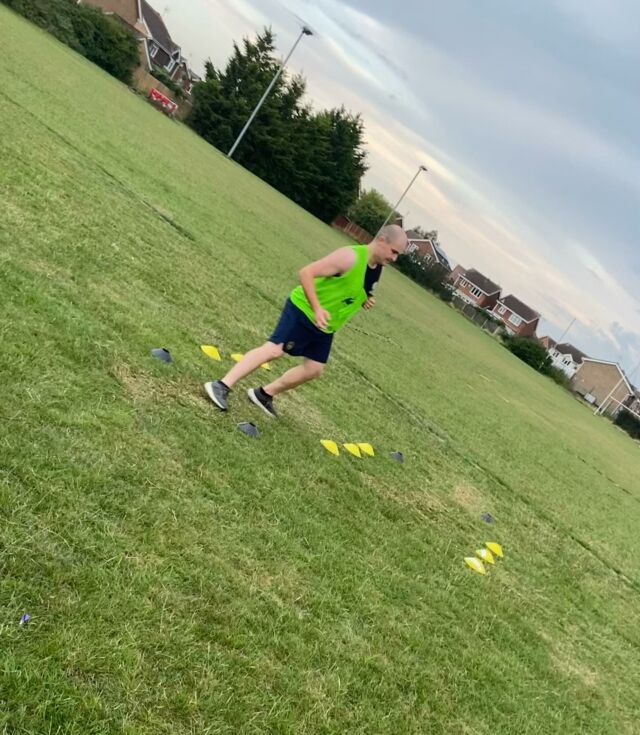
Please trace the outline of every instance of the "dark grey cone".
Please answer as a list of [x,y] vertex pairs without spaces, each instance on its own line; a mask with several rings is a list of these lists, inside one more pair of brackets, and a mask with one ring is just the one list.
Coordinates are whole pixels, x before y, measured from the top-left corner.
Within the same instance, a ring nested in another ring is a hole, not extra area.
[[166,363],[172,363],[172,358],[170,352],[167,348],[155,348],[151,350],[151,355],[156,358]]
[[249,436],[256,438],[259,436],[259,432],[257,426],[251,422],[242,422],[237,425],[237,429]]
[[490,513],[482,513],[480,516],[482,520],[489,524],[494,523],[495,519],[493,517]]
[[394,452],[390,452],[390,456],[395,460],[400,463],[404,463],[404,458],[402,452],[398,451],[392,451]]

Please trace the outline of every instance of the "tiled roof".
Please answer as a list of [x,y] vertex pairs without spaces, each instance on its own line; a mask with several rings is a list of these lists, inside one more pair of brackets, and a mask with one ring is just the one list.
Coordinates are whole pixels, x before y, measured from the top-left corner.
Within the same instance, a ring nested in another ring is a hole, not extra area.
[[468,269],[465,274],[464,277],[475,286],[484,292],[485,294],[490,295],[500,292],[501,287],[493,282],[488,278],[476,270],[474,269]]
[[406,235],[409,241],[410,240],[425,241],[424,237],[414,230],[406,230]]
[[569,343],[560,343],[555,345],[555,350],[562,354],[570,355],[576,364],[580,364],[587,355]]
[[172,40],[168,30],[166,27],[162,18],[145,0],[141,0],[142,13],[153,39],[168,52],[171,54],[179,48]]
[[530,322],[539,317],[540,315],[532,309],[512,295],[510,294],[505,297],[500,299],[500,302],[510,310],[522,318],[526,322]]

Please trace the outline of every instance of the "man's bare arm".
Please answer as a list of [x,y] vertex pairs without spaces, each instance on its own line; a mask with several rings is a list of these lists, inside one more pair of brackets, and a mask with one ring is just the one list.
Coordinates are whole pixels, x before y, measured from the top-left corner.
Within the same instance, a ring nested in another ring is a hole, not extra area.
[[355,254],[352,248],[345,247],[334,251],[328,255],[303,267],[298,274],[301,286],[314,313],[316,325],[321,329],[325,329],[331,315],[320,306],[315,289],[314,278],[327,277],[339,275],[349,270],[355,264]]

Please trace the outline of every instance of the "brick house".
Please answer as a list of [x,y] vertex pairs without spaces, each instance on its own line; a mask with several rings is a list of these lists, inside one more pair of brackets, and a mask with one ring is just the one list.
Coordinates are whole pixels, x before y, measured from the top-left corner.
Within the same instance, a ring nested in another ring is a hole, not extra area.
[[454,283],[454,289],[457,295],[468,303],[482,308],[486,310],[491,310],[498,300],[500,296],[501,287],[493,282],[485,276],[474,269],[470,269],[458,275]]
[[553,366],[563,371],[569,378],[573,377],[587,355],[569,343],[555,344],[547,350],[551,358]]
[[149,59],[149,69],[153,66],[161,69],[167,73],[171,80],[179,84],[185,91],[189,90],[189,74],[186,62],[182,57],[180,47],[174,43],[166,26],[160,14],[156,11],[144,0],[140,0],[141,8],[144,22],[149,31],[149,37],[146,42],[147,52]]
[[451,285],[452,290],[453,288],[453,284],[455,284],[459,276],[466,274],[466,269],[460,265],[456,265],[454,269],[448,274],[447,279]]
[[105,14],[113,17],[134,32],[139,42],[141,66],[150,72],[154,68],[163,70],[171,80],[180,86],[188,98],[194,83],[201,80],[189,68],[181,53],[180,47],[174,43],[162,18],[145,0],[78,0],[80,2],[100,8]]
[[408,245],[406,253],[414,258],[423,262],[427,265],[441,265],[448,273],[452,270],[448,258],[438,243],[433,239],[424,237],[413,230],[407,230]]
[[594,406],[601,407],[603,412],[611,416],[615,415],[622,404],[634,395],[634,391],[621,367],[616,363],[592,358],[584,357],[571,381],[571,385],[573,390]]
[[492,314],[498,318],[503,324],[506,330],[511,334],[518,337],[530,337],[534,336],[540,319],[540,315],[511,294],[504,297],[499,298],[492,310]]

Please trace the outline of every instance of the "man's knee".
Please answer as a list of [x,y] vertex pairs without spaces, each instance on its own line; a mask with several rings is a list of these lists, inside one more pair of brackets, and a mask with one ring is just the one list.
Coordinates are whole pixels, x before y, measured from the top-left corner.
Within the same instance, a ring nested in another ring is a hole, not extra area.
[[275,360],[283,355],[283,344],[276,344],[271,342],[267,342],[265,346],[268,348],[268,354],[270,360]]
[[324,373],[325,365],[321,363],[313,361],[310,361],[305,364],[305,369],[309,379],[317,379]]

